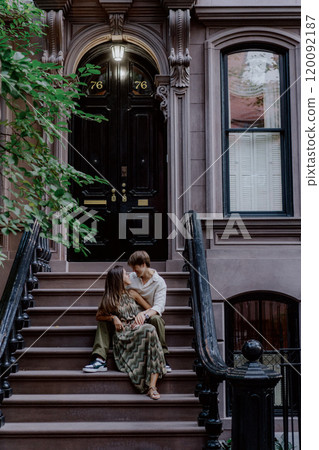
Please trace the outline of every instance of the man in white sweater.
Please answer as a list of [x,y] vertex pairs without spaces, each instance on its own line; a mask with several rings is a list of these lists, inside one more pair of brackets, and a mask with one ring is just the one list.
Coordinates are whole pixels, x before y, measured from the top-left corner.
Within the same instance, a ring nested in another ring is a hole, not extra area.
[[[149,303],[150,307],[146,310],[142,311],[137,315],[135,320],[137,324],[143,324],[146,320],[155,327],[162,346],[165,358],[168,353],[165,336],[165,321],[161,318],[165,308],[167,287],[163,278],[158,274],[156,270],[151,268],[149,255],[144,251],[136,251],[129,257],[128,264],[133,271],[130,275],[131,284],[126,288],[135,290]],[[92,362],[83,368],[83,371],[89,373],[101,371],[107,371],[106,363],[106,359],[110,343],[110,335],[109,322],[102,321],[98,323],[92,354]],[[166,368],[167,372],[171,372],[171,368],[166,359]]]

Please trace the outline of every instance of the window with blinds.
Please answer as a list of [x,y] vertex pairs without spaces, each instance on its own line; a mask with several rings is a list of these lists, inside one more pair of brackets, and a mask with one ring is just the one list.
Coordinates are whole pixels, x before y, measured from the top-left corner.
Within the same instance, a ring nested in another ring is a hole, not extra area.
[[279,53],[266,50],[253,49],[249,50],[236,50],[223,55],[223,127],[224,137],[223,160],[224,195],[224,208],[226,216],[234,212],[244,214],[289,214],[291,210],[290,169],[289,122],[289,106],[285,83],[287,78],[285,66],[286,57]]

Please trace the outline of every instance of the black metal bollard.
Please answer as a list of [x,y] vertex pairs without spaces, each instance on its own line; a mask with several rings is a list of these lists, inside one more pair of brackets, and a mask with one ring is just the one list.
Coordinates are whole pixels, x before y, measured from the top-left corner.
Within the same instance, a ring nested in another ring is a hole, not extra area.
[[262,344],[255,340],[249,340],[244,345],[242,351],[244,356],[248,361],[244,365],[229,371],[227,377],[232,385],[232,450],[273,450],[275,445],[274,440],[274,388],[282,376],[265,366],[258,361],[263,352]]

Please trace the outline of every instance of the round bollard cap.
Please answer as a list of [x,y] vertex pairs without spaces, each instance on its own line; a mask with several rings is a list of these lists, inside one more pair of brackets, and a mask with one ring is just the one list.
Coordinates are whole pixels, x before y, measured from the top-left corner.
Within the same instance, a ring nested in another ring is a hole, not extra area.
[[263,352],[263,348],[260,342],[256,340],[249,340],[247,341],[246,341],[242,348],[242,353],[245,358],[249,361],[251,362],[256,361],[260,358]]

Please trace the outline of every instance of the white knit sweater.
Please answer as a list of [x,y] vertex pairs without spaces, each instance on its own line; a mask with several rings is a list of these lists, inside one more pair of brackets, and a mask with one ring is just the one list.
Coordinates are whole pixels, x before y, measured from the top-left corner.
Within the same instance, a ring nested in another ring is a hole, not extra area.
[[151,305],[151,309],[154,310],[161,316],[165,310],[167,286],[163,278],[159,275],[157,271],[151,268],[154,272],[151,278],[144,285],[141,279],[137,276],[135,272],[129,273],[131,284],[126,289],[134,289]]

